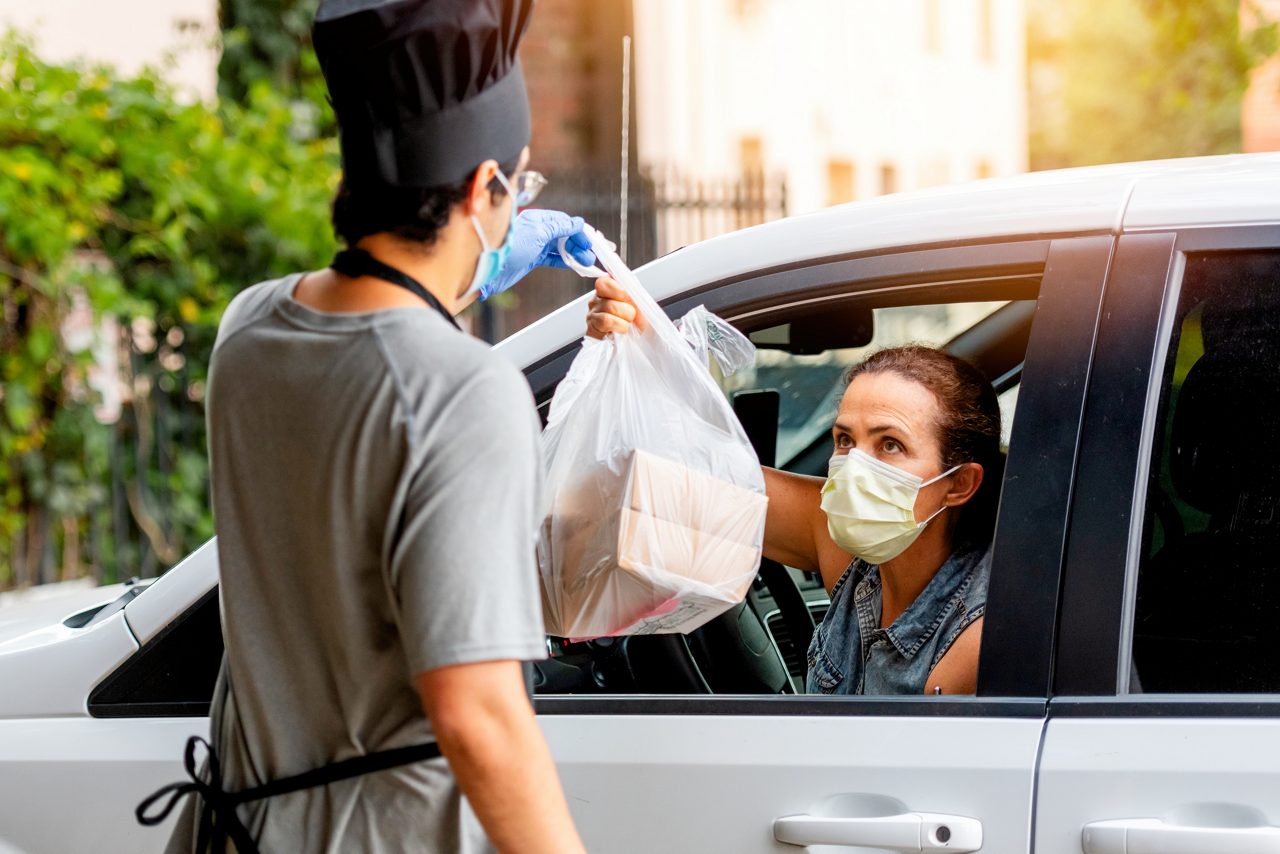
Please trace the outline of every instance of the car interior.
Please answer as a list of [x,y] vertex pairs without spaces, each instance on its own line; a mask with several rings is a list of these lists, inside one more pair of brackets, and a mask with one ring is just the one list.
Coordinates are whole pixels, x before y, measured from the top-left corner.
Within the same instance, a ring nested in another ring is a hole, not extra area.
[[[762,463],[800,474],[824,477],[832,450],[829,431],[843,386],[843,376],[856,357],[888,345],[924,340],[972,361],[994,384],[1003,401],[1015,398],[1036,304],[1034,298],[975,305],[982,318],[940,340],[889,333],[877,335],[877,322],[909,319],[947,312],[947,304],[882,308],[852,298],[838,305],[801,306],[769,315],[751,324],[739,324],[763,354],[747,386],[727,390],[734,409]],[[750,694],[787,694],[803,692],[808,642],[830,601],[819,577],[765,560],[746,600],[689,634],[649,635],[577,641],[549,638],[550,659],[535,664],[534,682],[537,693]],[[808,400],[809,406],[787,405]]]

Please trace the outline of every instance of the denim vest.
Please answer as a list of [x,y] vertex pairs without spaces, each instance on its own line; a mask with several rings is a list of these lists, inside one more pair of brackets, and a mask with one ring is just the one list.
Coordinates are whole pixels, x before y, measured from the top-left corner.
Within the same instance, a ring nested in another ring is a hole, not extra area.
[[807,693],[825,694],[861,694],[874,695],[923,694],[928,675],[964,629],[984,613],[990,566],[990,549],[953,553],[914,601],[888,628],[880,628],[882,608],[882,586],[878,567],[855,558],[831,592],[831,604],[822,622],[815,629],[808,651]]

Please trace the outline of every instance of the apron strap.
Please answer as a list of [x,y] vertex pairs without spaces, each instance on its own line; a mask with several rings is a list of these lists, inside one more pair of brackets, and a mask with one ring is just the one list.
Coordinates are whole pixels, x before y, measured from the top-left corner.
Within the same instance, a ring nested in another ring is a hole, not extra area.
[[[184,765],[191,781],[166,785],[149,796],[134,810],[138,822],[145,826],[154,826],[164,822],[182,797],[195,793],[202,798],[196,851],[203,852],[209,843],[221,843],[228,837],[240,854],[257,854],[258,849],[248,830],[239,819],[235,809],[238,805],[328,784],[359,776],[436,758],[442,755],[438,745],[432,742],[365,754],[237,792],[227,792],[223,789],[220,766],[216,755],[207,741],[198,736],[188,738],[184,756]],[[197,745],[203,745],[207,753],[208,781],[200,778],[195,756]],[[156,810],[151,809],[166,796],[166,801]]]
[[430,292],[418,280],[399,270],[379,260],[363,249],[352,248],[338,252],[330,266],[338,272],[352,278],[366,276],[380,279],[405,289],[417,296],[433,308],[455,328],[461,330],[455,318],[450,314],[437,297]]

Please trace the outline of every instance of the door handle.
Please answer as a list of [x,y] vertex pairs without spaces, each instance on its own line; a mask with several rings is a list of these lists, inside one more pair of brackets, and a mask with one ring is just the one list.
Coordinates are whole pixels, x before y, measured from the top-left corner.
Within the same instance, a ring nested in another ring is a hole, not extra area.
[[839,845],[869,847],[901,852],[976,852],[982,847],[982,826],[979,820],[967,817],[929,813],[913,812],[887,816],[867,817],[828,817],[803,814],[776,818],[773,824],[775,841],[799,846],[820,845]]
[[1100,821],[1085,825],[1082,834],[1082,847],[1085,854],[1280,854],[1280,828],[1268,826],[1230,827],[1202,827],[1167,824],[1157,818]]

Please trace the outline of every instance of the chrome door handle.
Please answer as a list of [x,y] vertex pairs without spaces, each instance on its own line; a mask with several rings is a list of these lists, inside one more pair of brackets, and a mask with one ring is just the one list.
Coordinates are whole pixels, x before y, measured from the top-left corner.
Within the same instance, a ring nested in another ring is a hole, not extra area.
[[772,825],[775,841],[799,846],[818,845],[843,845],[885,849],[900,852],[976,852],[982,846],[982,826],[979,820],[967,817],[928,813],[913,812],[887,816],[849,818],[794,815],[777,818]]
[[1085,854],[1280,854],[1280,828],[1268,826],[1236,827],[1200,827],[1168,824],[1161,820],[1148,818],[1101,821],[1085,825],[1082,832],[1082,847]]

